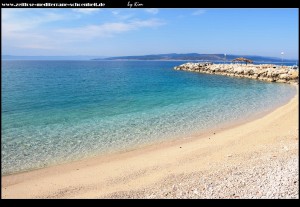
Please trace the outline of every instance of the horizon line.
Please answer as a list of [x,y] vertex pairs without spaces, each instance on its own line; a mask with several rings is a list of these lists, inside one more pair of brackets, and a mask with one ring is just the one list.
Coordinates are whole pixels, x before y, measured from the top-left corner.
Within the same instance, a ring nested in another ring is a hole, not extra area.
[[[189,53],[159,53],[155,54],[137,55],[117,55],[113,56],[95,55],[12,55],[2,54],[1,57],[5,56],[20,57],[88,57],[90,56],[102,58],[121,57],[140,56],[159,55],[180,54],[179,55],[191,54],[208,55],[219,55],[223,54],[227,56],[229,55],[242,56],[250,56],[261,57],[276,58],[281,59],[282,57],[267,56],[261,55],[243,54],[236,54],[218,53],[201,53],[191,52]],[[282,59],[298,60],[300,59],[298,58],[284,58]]]

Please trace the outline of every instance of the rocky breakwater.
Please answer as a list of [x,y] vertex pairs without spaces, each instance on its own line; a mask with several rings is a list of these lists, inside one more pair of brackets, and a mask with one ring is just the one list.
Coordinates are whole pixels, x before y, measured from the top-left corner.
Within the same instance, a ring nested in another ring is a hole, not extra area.
[[247,78],[260,80],[264,81],[285,83],[298,84],[299,73],[298,69],[294,69],[290,66],[281,66],[270,64],[262,64],[258,65],[250,64],[224,64],[202,63],[186,63],[179,66],[174,67],[175,70],[182,70],[202,73],[223,75],[243,78]]

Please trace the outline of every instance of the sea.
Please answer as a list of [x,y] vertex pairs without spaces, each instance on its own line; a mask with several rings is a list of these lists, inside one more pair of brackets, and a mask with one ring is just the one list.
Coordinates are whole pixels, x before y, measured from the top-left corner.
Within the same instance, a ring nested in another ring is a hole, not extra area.
[[[1,161],[2,175],[8,175],[111,153],[127,151],[155,143],[176,139],[180,139],[215,128],[221,127],[229,123],[239,122],[269,111],[288,102],[297,92],[293,85],[278,83],[270,83],[256,80],[236,78],[224,76],[203,74],[173,70],[174,66],[182,64],[187,61],[63,61],[2,60],[1,85]],[[284,63],[289,66],[295,63]]]

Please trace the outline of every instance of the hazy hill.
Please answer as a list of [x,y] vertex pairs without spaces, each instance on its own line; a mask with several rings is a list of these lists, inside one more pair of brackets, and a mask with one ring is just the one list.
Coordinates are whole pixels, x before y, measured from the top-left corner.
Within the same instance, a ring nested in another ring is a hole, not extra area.
[[96,56],[22,56],[6,55],[2,55],[2,60],[89,60],[97,58],[104,58],[106,57]]
[[[98,58],[93,60],[189,60],[210,61],[224,61],[225,59],[225,58],[224,54],[203,54],[193,53],[181,54],[172,53],[168,54],[159,54],[153,55],[133,56],[123,56],[104,58]],[[258,62],[277,62],[281,61],[281,58],[271,57],[258,56],[248,55],[233,55],[227,54],[229,55],[226,55],[226,60],[228,61],[232,60],[238,57],[244,57],[252,60]],[[290,60],[284,59],[284,61],[293,61],[295,60]]]
[[[181,54],[171,53],[169,54],[155,54],[151,55],[131,56],[118,56],[114,57],[94,56],[37,56],[22,56],[6,55],[2,55],[2,60],[150,60],[148,61],[155,60],[168,60],[201,61],[225,61],[225,58],[224,54],[203,54],[193,53]],[[230,61],[238,57],[244,57],[252,60],[255,62],[281,62],[281,58],[271,57],[260,56],[246,55],[236,55],[226,54],[226,61]],[[285,62],[299,62],[296,60],[284,59]]]

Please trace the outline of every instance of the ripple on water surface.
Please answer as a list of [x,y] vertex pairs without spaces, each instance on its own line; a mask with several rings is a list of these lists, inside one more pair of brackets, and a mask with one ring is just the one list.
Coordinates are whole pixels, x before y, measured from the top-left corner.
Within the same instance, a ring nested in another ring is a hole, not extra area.
[[124,150],[155,141],[184,136],[226,123],[245,119],[278,106],[289,100],[296,92],[295,87],[285,84],[276,84],[246,79],[240,79],[222,76],[200,74],[173,70],[173,67],[184,62],[164,62],[80,61],[2,61],[2,174],[8,174],[42,167],[118,150]]

